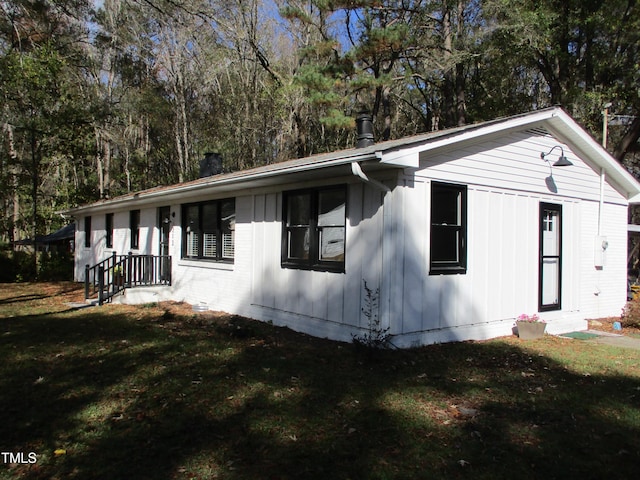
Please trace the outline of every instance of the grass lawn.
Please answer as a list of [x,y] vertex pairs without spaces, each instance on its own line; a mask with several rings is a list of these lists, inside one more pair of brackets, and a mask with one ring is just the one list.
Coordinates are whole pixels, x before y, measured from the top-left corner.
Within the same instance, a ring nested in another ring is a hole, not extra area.
[[82,298],[76,284],[4,284],[0,286],[0,452],[37,454],[37,463],[9,463],[0,456],[0,479],[387,479],[391,478],[472,479],[638,478],[640,471],[640,352],[549,336],[529,343],[512,337],[488,341],[438,345],[407,351],[384,351],[371,358],[352,345],[325,341],[237,317],[212,313],[195,314],[185,305],[165,303],[134,307],[118,305],[72,310],[64,303]]

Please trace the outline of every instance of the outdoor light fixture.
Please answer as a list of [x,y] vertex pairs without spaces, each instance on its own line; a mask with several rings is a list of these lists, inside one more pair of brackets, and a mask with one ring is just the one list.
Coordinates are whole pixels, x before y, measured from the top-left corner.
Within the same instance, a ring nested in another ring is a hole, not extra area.
[[[172,223],[172,219],[167,216],[163,219],[162,223],[167,224],[168,224]],[[172,212],[171,215],[172,218],[176,217],[175,216],[175,212]]]
[[568,160],[564,153],[563,146],[557,145],[553,146],[549,152],[540,154],[541,159],[548,163],[551,163],[545,158],[549,155],[557,148],[561,149],[561,153],[557,161],[552,165],[556,167],[571,166],[574,164]]

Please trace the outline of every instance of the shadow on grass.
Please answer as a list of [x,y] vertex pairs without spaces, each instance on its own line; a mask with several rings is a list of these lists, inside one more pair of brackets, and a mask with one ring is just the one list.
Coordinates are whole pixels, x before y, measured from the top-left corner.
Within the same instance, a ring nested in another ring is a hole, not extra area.
[[[347,479],[384,478],[634,478],[640,461],[639,378],[614,374],[580,374],[553,360],[506,342],[465,343],[433,346],[410,351],[382,352],[370,363],[351,346],[319,340],[235,318],[180,317],[152,307],[135,320],[117,313],[117,307],[98,310],[5,320],[0,345],[0,450],[16,452],[36,451],[40,456],[37,465],[0,466],[0,478],[117,478],[140,479],[205,478]],[[66,448],[67,455],[54,457],[55,448]]]
[[0,299],[0,305],[4,305],[8,304],[28,302],[36,300],[41,300],[47,297],[46,295],[42,294],[31,294],[29,295],[22,295],[11,297]]

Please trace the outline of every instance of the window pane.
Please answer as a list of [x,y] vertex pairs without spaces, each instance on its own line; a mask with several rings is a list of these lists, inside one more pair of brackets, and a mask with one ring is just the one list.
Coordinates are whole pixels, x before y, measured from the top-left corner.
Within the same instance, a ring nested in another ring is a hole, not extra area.
[[203,235],[203,251],[202,256],[204,257],[213,258],[217,257],[217,239],[215,233],[206,233],[206,231]]
[[559,215],[560,215],[558,211],[548,210],[543,211],[542,238],[542,255],[547,256],[553,256],[560,255],[560,242]]
[[223,246],[222,254],[223,258],[231,259],[234,258],[234,252],[235,236],[233,231],[229,232],[224,232],[222,240],[223,240]]
[[91,218],[92,217],[88,216],[84,218],[85,236],[85,247],[90,247],[91,245],[91,234],[92,236],[91,228],[92,230],[91,222]]
[[456,227],[432,226],[431,251],[431,262],[437,262],[456,263],[460,262],[460,230]]
[[288,195],[287,200],[287,226],[305,225],[303,226],[310,225],[311,198],[309,193],[305,193],[303,194],[298,194]]
[[197,258],[199,254],[199,209],[197,205],[190,205],[185,208],[184,211],[183,227],[185,232],[185,255],[188,257]]
[[457,189],[453,189],[434,185],[432,199],[432,224],[447,225],[461,225],[461,202],[462,192]]
[[187,232],[186,239],[186,257],[198,257],[198,235],[196,231]]
[[234,258],[235,223],[235,201],[226,201],[221,204],[221,215],[222,237],[222,258]]
[[218,227],[218,207],[217,203],[207,203],[202,205],[202,228],[203,232],[208,233],[213,233],[217,231]]
[[140,210],[132,210],[130,213],[130,228],[131,240],[130,244],[132,249],[137,249],[139,246],[139,238],[140,216]]
[[318,224],[319,227],[330,226],[344,226],[345,222],[346,202],[344,189],[323,191],[319,192],[319,201]]
[[191,231],[197,231],[199,228],[199,216],[198,214],[199,210],[197,205],[188,206],[185,210],[185,218],[184,222],[185,222],[184,226],[188,232]]
[[552,259],[543,259],[542,264],[542,274],[543,280],[542,284],[541,299],[542,306],[555,305],[559,303],[559,290],[560,268],[560,259],[554,258]]
[[112,248],[113,244],[113,225],[114,215],[115,214],[111,213],[110,214],[106,214],[106,221],[105,219],[106,227],[106,247],[108,248]]
[[310,243],[310,229],[302,227],[294,227],[289,229],[288,234],[288,258],[293,259],[309,259]]
[[345,227],[325,227],[320,230],[320,259],[324,261],[344,261],[345,241],[344,242],[345,234]]

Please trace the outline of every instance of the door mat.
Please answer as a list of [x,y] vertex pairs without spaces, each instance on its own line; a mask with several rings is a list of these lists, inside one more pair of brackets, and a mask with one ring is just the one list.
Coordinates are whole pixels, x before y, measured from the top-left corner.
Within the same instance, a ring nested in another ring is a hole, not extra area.
[[591,339],[600,336],[597,334],[584,332],[576,331],[577,332],[572,332],[563,334],[560,336],[565,337],[566,337],[574,339],[583,340]]

